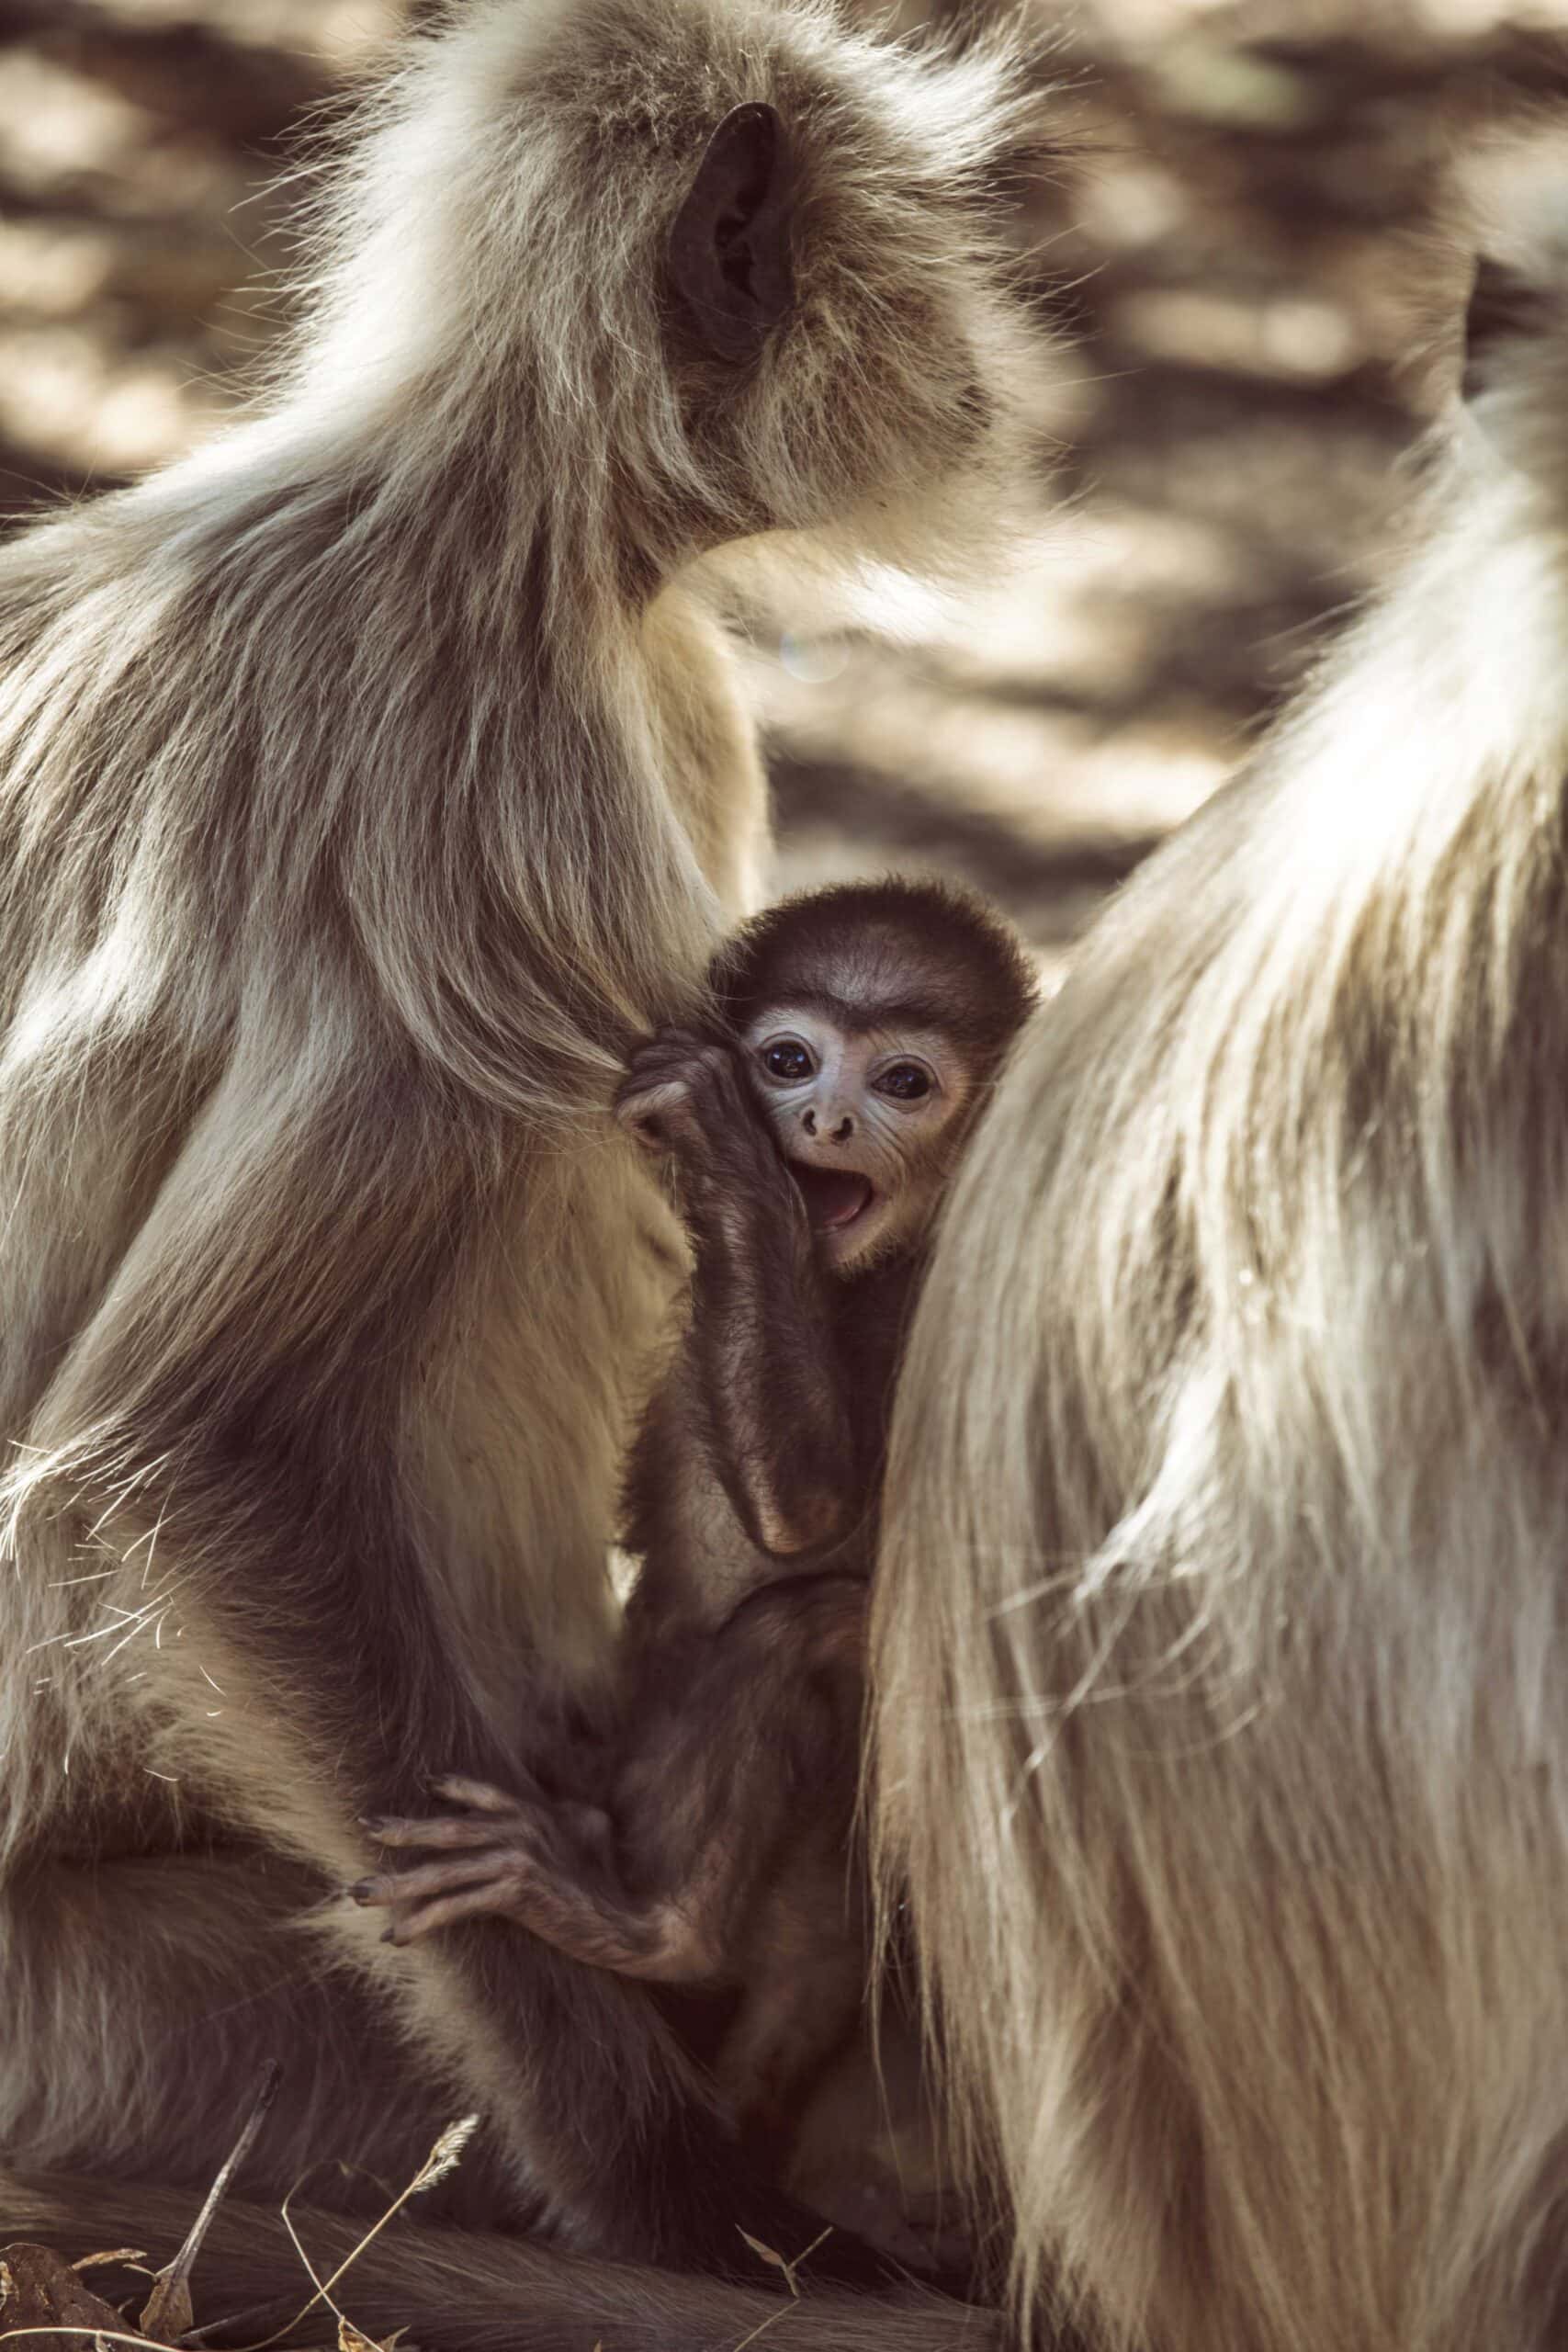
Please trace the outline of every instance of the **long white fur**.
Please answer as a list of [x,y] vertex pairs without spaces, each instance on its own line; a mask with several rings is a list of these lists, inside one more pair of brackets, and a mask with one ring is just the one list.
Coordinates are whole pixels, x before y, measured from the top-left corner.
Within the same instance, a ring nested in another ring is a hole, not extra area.
[[1254,766],[1125,890],[1018,1052],[956,1187],[910,1348],[892,1449],[875,1650],[884,1869],[911,1893],[974,2162],[1000,2174],[1016,2236],[1015,2294],[1036,2319],[1070,2312],[1093,2346],[1170,2352],[1545,2352],[1563,2340],[1568,2172],[1568,923],[1563,803],[1568,731],[1568,264],[1544,238],[1536,328],[1501,349],[1475,414],[1460,414],[1410,558]]

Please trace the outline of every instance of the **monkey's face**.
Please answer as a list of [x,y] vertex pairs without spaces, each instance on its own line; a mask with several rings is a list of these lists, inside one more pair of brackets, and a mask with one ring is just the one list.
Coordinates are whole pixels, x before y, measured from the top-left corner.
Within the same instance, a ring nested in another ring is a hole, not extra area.
[[782,1151],[804,1200],[819,1250],[832,1271],[847,1274],[918,1240],[941,1195],[962,1136],[973,1090],[969,1070],[955,1044],[935,1028],[886,1025],[842,1026],[818,1009],[784,1003],[765,1008],[747,1025],[741,1040],[752,1085],[774,1126]]

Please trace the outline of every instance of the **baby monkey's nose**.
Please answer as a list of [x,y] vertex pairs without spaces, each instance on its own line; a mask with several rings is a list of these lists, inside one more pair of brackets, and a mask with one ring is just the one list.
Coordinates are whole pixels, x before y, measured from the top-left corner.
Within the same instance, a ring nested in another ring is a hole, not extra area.
[[[855,1130],[852,1115],[846,1114],[827,1132],[828,1139],[841,1143],[849,1139]],[[814,1137],[819,1134],[816,1110],[809,1107],[804,1114],[802,1122],[805,1132]]]

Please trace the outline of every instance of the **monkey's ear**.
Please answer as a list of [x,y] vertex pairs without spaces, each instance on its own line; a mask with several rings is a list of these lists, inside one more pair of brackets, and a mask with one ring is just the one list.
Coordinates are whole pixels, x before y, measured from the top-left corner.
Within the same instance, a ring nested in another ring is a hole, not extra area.
[[789,239],[788,166],[781,119],[771,107],[757,102],[734,108],[716,128],[671,232],[668,257],[671,282],[714,356],[737,365],[750,361],[794,302],[794,283]]

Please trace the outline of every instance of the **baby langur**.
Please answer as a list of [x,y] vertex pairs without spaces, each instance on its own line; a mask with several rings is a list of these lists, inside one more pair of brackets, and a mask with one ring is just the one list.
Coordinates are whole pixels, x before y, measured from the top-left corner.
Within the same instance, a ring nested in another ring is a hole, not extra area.
[[[616,1114],[645,1145],[672,1160],[694,1251],[690,1322],[681,1349],[645,1419],[630,1464],[626,1538],[644,1564],[626,1612],[620,1725],[592,1787],[518,1798],[466,1780],[439,1782],[449,1815],[379,1824],[380,1842],[425,1858],[355,1890],[392,1912],[389,1935],[400,1943],[474,1915],[505,1915],[577,1959],[633,1977],[736,1995],[716,2070],[741,2129],[778,2156],[820,2071],[854,2033],[868,1970],[861,1868],[851,1865],[862,1734],[865,1604],[874,1554],[884,1445],[904,1333],[935,1212],[999,1061],[1033,1001],[1033,975],[1017,936],[980,903],[932,884],[891,881],[835,888],[787,901],[743,927],[718,955],[709,978],[722,1026],[665,1030],[634,1056]],[[890,2211],[865,2211],[868,2188],[855,2199],[856,2228],[914,2255]]]

